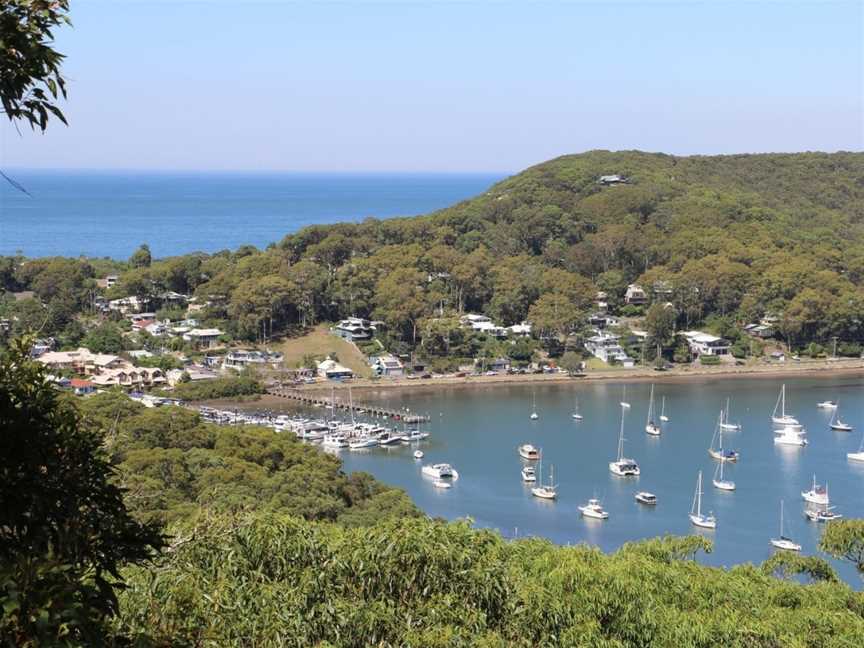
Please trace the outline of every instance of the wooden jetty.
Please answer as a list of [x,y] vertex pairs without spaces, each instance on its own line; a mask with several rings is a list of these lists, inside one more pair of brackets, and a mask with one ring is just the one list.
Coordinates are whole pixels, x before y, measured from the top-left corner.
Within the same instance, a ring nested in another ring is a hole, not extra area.
[[266,391],[270,395],[291,400],[308,407],[323,407],[335,410],[353,411],[357,413],[361,413],[371,417],[388,418],[409,424],[430,422],[429,416],[386,407],[376,404],[349,403],[338,399],[325,398],[313,395],[300,390],[284,387],[272,387]]

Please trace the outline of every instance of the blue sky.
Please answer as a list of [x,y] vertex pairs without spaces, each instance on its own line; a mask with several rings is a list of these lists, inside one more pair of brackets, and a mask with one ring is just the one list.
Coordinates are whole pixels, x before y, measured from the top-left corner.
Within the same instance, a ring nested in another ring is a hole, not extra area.
[[864,11],[862,2],[525,3],[477,2],[302,3],[298,2],[72,0],[73,29],[58,33],[58,48],[67,54],[69,128],[54,123],[44,136],[0,124],[2,167],[344,171],[513,171],[558,155],[597,148],[654,150],[680,154],[864,149]]

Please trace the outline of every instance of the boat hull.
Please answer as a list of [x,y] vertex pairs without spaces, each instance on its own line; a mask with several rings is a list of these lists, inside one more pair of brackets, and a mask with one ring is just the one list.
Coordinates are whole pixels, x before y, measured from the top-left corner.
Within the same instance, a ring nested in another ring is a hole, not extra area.
[[776,548],[781,550],[799,552],[797,551],[801,551],[801,545],[795,543],[790,540],[783,538],[785,539],[771,539],[771,545]]
[[623,465],[618,462],[610,462],[609,469],[611,473],[621,477],[631,477],[639,476],[641,472],[638,466]]
[[855,453],[847,453],[847,459],[853,461],[860,462],[864,462],[864,452],[857,452]]
[[608,519],[609,515],[606,511],[598,512],[596,510],[590,509],[587,507],[578,507],[583,517],[595,519]]
[[733,491],[737,488],[734,482],[723,480],[713,480],[714,487],[720,490],[727,491]]
[[709,529],[716,529],[716,520],[693,514],[692,513],[689,517],[692,524],[697,527]]

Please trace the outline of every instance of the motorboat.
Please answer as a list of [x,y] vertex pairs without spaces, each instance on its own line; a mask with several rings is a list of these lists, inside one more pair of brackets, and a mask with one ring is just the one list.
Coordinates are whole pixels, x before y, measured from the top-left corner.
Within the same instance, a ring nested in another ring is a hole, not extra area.
[[772,422],[778,425],[787,426],[785,427],[800,425],[798,420],[793,416],[786,413],[785,406],[785,384],[783,384],[772,414]]
[[693,502],[689,516],[691,523],[695,526],[708,529],[715,529],[717,525],[716,517],[712,514],[704,515],[701,511],[702,485],[702,472],[698,471],[697,484]]
[[529,482],[531,483],[536,482],[537,477],[534,467],[529,465],[530,466],[524,466],[521,471],[521,474],[523,482]]
[[458,479],[458,473],[450,464],[444,463],[439,463],[437,464],[426,465],[422,467],[421,472],[425,475],[438,479],[443,479],[447,478],[452,479]]
[[808,442],[806,438],[806,432],[799,426],[787,426],[775,431],[774,443],[780,445],[806,446]]
[[654,386],[652,383],[649,400],[649,405],[645,429],[646,433],[653,436],[660,436],[662,432],[660,425],[657,424],[654,419]]
[[452,488],[452,483],[438,479],[433,481],[433,486],[440,489],[448,489]]
[[801,545],[796,543],[784,535],[784,519],[783,500],[780,501],[780,533],[779,538],[774,538],[770,539],[771,545],[778,549],[797,552],[801,550]]
[[410,430],[401,436],[401,441],[407,443],[418,442],[426,439],[430,436],[428,432],[423,432],[419,430]]
[[655,494],[648,492],[644,491],[640,491],[635,494],[635,499],[638,503],[646,505],[652,505],[652,506],[657,504],[657,498]]
[[817,408],[822,409],[826,409],[831,410],[836,409],[838,405],[837,401],[832,400],[828,400],[817,403]]
[[834,512],[832,507],[825,507],[823,508],[809,508],[804,511],[804,515],[811,521],[821,523],[825,523],[842,518],[842,515]]
[[608,519],[609,513],[603,509],[599,499],[591,498],[586,505],[577,507],[581,511],[582,516],[597,519]]
[[540,472],[538,480],[541,485],[533,488],[531,490],[532,495],[539,498],[553,500],[557,498],[557,488],[554,483],[554,466],[550,468],[550,479],[548,484],[544,485],[542,483],[542,463],[540,467]]
[[[712,436],[711,445],[709,446],[708,453],[712,458],[721,462],[737,462],[739,458],[739,452],[732,450],[723,449],[723,430],[722,426],[723,418],[723,411],[721,410],[714,432]],[[719,444],[715,447],[715,442],[719,439]]]
[[377,447],[379,444],[378,440],[375,436],[362,435],[349,442],[349,448],[352,450],[358,450]]
[[618,476],[639,476],[641,471],[636,461],[625,457],[623,453],[624,438],[623,434],[624,428],[624,417],[626,408],[622,408],[621,417],[621,423],[619,433],[617,459],[609,464],[609,471]]
[[806,491],[801,492],[802,499],[808,503],[823,506],[828,506],[830,503],[830,498],[828,493],[827,484],[823,486],[817,484],[815,475],[814,473],[811,489]]
[[720,461],[715,469],[715,473],[712,482],[714,487],[720,490],[727,491],[734,491],[736,487],[735,483],[730,480],[724,479],[724,469],[725,463],[724,461]]
[[418,460],[423,459],[424,455],[423,451],[419,450],[415,450],[413,454],[413,457]]
[[540,450],[532,444],[524,444],[519,446],[518,451],[521,458],[528,460],[536,460],[540,459]]
[[322,446],[328,448],[345,448],[349,447],[349,443],[345,435],[337,433],[326,434],[323,439]]
[[401,435],[397,435],[388,430],[385,430],[377,434],[376,438],[380,446],[389,446],[399,444],[403,441]]

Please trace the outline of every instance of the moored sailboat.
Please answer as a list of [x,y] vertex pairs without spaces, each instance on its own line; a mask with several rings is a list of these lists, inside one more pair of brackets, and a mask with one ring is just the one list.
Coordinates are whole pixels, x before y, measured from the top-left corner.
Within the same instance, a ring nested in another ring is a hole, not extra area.
[[835,431],[850,432],[854,429],[851,425],[843,421],[839,417],[839,403],[835,403],[833,410],[832,417],[828,427]]
[[709,529],[715,529],[717,525],[716,517],[712,514],[704,515],[701,511],[702,485],[702,472],[701,469],[698,473],[696,490],[694,496],[693,502],[689,516],[691,523],[698,527]]
[[[740,454],[736,451],[723,449],[723,429],[721,424],[723,420],[723,413],[721,409],[711,442],[707,453],[714,459],[723,462],[729,461],[732,462],[737,462]],[[715,448],[715,443],[719,438],[719,444]]]
[[715,469],[715,473],[712,482],[714,487],[720,490],[727,491],[733,491],[737,488],[733,481],[724,479],[724,467],[726,462],[720,461]]
[[770,543],[776,548],[791,551],[801,551],[801,545],[796,543],[786,536],[784,534],[784,512],[783,501],[781,498],[780,505],[780,533],[779,538],[771,538]]
[[787,414],[785,408],[785,399],[786,391],[785,384],[783,384],[777,401],[771,418],[773,423],[779,425],[787,426],[787,427],[800,425],[798,420],[790,414]]
[[659,436],[661,433],[661,427],[654,420],[654,386],[652,383],[650,393],[648,413],[647,416],[645,429],[646,433],[653,436]]
[[618,476],[640,476],[640,470],[638,465],[635,460],[624,457],[623,453],[624,437],[624,414],[627,408],[622,408],[621,417],[621,423],[619,433],[617,459],[609,464],[609,471]]
[[666,412],[665,407],[665,395],[661,399],[661,412],[659,418],[661,422],[667,422],[670,420],[668,416],[665,412]]
[[539,498],[552,500],[557,498],[557,488],[554,482],[554,466],[550,466],[550,479],[548,484],[544,485],[542,483],[542,463],[540,463],[539,480],[541,485],[531,489],[532,495]]
[[847,459],[853,461],[864,462],[864,434],[862,434],[862,438],[861,443],[859,446],[859,450],[856,452],[847,453]]
[[723,430],[732,431],[740,431],[742,426],[738,423],[730,423],[730,400],[727,396],[725,411],[724,409],[722,420],[720,426]]

